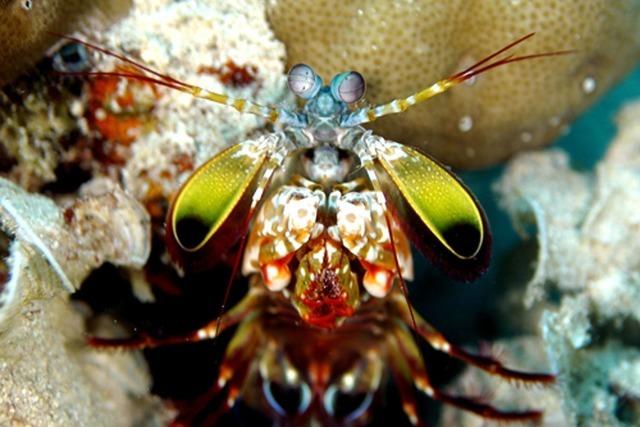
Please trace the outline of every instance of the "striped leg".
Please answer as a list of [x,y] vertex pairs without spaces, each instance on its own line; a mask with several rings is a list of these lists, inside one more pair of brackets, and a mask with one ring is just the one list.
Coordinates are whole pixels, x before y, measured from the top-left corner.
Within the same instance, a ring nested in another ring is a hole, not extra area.
[[[220,367],[217,380],[207,392],[192,403],[186,404],[172,423],[172,427],[186,427],[194,425],[212,426],[217,424],[220,418],[233,407],[241,391],[251,367],[252,362],[256,359],[256,352],[259,348],[260,344],[256,330],[255,319],[242,324],[226,350],[224,360]],[[213,409],[207,410],[212,405]]]
[[213,339],[225,330],[237,324],[245,318],[261,301],[262,295],[265,291],[259,287],[252,287],[247,295],[235,306],[220,318],[212,321],[203,327],[186,335],[159,338],[153,337],[143,334],[128,338],[115,338],[117,339],[94,337],[92,336],[87,339],[88,344],[92,347],[99,349],[121,349],[130,350],[152,348],[162,346],[197,342],[209,339]]
[[[505,411],[498,409],[493,406],[472,398],[456,395],[452,395],[439,390],[432,385],[426,372],[420,351],[416,345],[411,334],[403,325],[397,325],[394,330],[395,346],[391,345],[392,363],[396,370],[399,365],[404,371],[409,370],[409,377],[405,374],[402,379],[405,383],[409,378],[415,387],[431,398],[456,407],[476,414],[484,418],[509,422],[537,422],[541,420],[543,413],[537,410]],[[419,419],[417,413],[414,418],[409,417],[413,423],[418,425]],[[416,411],[411,409],[411,405],[404,409],[408,415]],[[411,404],[411,400],[406,402]],[[408,386],[404,383],[403,387]]]
[[413,318],[407,308],[403,299],[399,295],[395,295],[392,303],[395,310],[400,316],[406,324],[410,326],[435,349],[483,370],[491,374],[499,376],[505,379],[523,383],[543,384],[552,384],[555,380],[555,376],[548,374],[523,372],[507,368],[497,360],[491,357],[471,354],[449,342],[444,336],[428,323],[420,316],[414,313]]

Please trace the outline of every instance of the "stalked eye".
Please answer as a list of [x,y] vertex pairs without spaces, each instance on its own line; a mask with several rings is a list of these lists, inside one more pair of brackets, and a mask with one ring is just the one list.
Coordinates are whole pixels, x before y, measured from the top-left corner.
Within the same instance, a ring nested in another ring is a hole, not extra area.
[[309,387],[306,383],[302,382],[292,385],[281,384],[264,379],[262,384],[263,392],[268,403],[278,414],[284,417],[301,414],[305,412],[311,402],[311,392]]
[[322,86],[322,81],[319,76],[315,73],[311,67],[305,64],[298,64],[293,66],[289,72],[287,82],[290,89],[296,95],[304,99],[309,99],[316,95]]
[[360,100],[364,95],[366,87],[364,77],[359,73],[354,71],[350,71],[339,74],[332,79],[331,86],[331,91],[334,98],[341,100],[346,103],[354,103]]
[[373,399],[373,392],[348,392],[342,391],[337,385],[331,385],[327,390],[323,398],[323,404],[327,413],[332,417],[345,423],[349,423],[354,421],[361,417],[369,408]]

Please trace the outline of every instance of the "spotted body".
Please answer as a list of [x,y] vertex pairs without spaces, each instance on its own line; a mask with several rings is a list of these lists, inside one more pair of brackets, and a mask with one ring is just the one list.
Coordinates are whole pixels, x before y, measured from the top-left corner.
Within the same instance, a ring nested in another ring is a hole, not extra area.
[[[523,382],[550,383],[553,376],[512,371],[490,357],[470,355],[452,344],[414,312],[407,300],[405,281],[413,277],[410,240],[436,265],[455,278],[473,280],[488,267],[491,241],[486,218],[475,198],[449,170],[424,153],[373,134],[361,125],[388,114],[399,113],[494,67],[520,61],[566,53],[562,51],[493,59],[531,36],[517,40],[474,65],[411,96],[379,106],[358,108],[353,106],[364,97],[365,79],[354,70],[336,75],[327,86],[311,68],[303,64],[294,66],[287,77],[291,92],[306,101],[302,108],[266,107],[189,85],[98,47],[88,45],[137,67],[138,72],[105,72],[81,74],[133,79],[162,85],[263,117],[277,126],[276,132],[237,144],[220,153],[196,170],[176,195],[167,217],[167,246],[174,262],[185,270],[205,269],[218,262],[233,246],[241,248],[231,278],[239,269],[250,278],[250,291],[240,303],[208,325],[183,337],[155,338],[144,335],[124,340],[91,339],[93,346],[139,348],[214,338],[232,325],[240,325],[227,349],[213,393],[224,395],[223,405],[204,417],[204,424],[212,424],[244,394],[248,402],[261,408],[283,424],[300,425],[308,422],[339,426],[362,425],[368,421],[373,403],[386,377],[392,376],[401,394],[404,410],[412,424],[422,425],[414,390],[488,418],[510,421],[539,420],[540,411],[502,411],[464,397],[449,395],[432,387],[411,329],[425,339],[432,347],[496,375]],[[175,423],[192,424],[204,409],[201,404],[179,416]],[[246,388],[258,381],[263,391],[258,397]],[[351,403],[338,411],[340,399]]]

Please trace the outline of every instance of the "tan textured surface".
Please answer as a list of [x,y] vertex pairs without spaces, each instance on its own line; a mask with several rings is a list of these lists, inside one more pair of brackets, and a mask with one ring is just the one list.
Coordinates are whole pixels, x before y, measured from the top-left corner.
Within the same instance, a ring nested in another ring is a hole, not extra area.
[[[139,268],[148,255],[148,251],[131,256],[135,251],[116,239],[102,220],[99,206],[111,212],[110,223],[126,234],[128,239],[142,243],[148,240],[120,225],[123,221],[133,224],[141,222],[141,218],[133,218],[107,202],[104,198],[118,199],[135,207],[140,206],[118,189],[98,196],[98,184],[84,186],[85,197],[77,200],[65,213],[51,200],[43,196],[27,193],[8,181],[0,179],[0,253],[3,258],[0,267],[6,274],[0,278],[0,426],[60,427],[65,426],[134,426],[144,420],[146,426],[165,425],[168,417],[159,398],[152,397],[149,393],[151,379],[139,354],[131,353],[109,354],[96,351],[85,344],[85,322],[77,305],[70,301],[69,293],[89,272],[91,268],[115,248],[124,257],[124,263],[113,262],[129,268]],[[99,331],[113,332],[113,321],[100,326]]]
[[155,426],[164,425],[168,417],[159,399],[150,396],[148,391],[150,379],[143,362],[133,353],[110,354],[98,352],[83,345],[83,320],[64,297],[57,294],[54,298],[25,302],[22,312],[9,330],[0,334],[0,426],[60,427],[67,426],[129,426],[140,425]]
[[75,30],[81,24],[85,22],[86,15],[91,14],[95,15],[95,22],[104,23],[127,9],[130,4],[131,0],[0,0],[0,86],[4,85],[19,73],[37,61],[56,40],[47,32],[65,33]]
[[[509,1],[453,0],[446,2],[428,0],[400,1],[271,0],[268,4],[268,15],[277,37],[286,44],[289,65],[299,62],[309,63],[325,80],[348,68],[362,72],[368,83],[368,100],[377,103],[408,95],[471,64],[489,53],[530,32],[537,32],[536,36],[518,49],[517,53],[570,49],[579,51],[571,56],[550,58],[507,66],[482,76],[472,85],[463,85],[402,114],[379,119],[372,127],[382,135],[397,141],[422,147],[446,163],[460,167],[478,167],[500,162],[518,150],[548,144],[573,117],[588,106],[608,87],[640,58],[640,0],[587,0],[576,2],[557,0],[513,0]],[[592,78],[596,85],[593,91],[585,90],[589,83]]]

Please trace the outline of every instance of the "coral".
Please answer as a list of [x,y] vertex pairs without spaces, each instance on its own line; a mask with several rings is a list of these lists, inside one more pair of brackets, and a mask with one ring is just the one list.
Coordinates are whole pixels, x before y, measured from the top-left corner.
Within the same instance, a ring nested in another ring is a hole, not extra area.
[[44,78],[37,76],[17,83],[13,90],[0,91],[0,171],[5,173],[24,188],[35,190],[46,184],[56,180],[55,170],[61,159],[62,148],[61,143],[62,138],[73,131],[76,127],[77,118],[70,112],[70,105],[75,97],[63,85],[52,86]]
[[[108,180],[93,181],[85,185],[80,192],[83,197],[75,199],[63,210],[47,197],[35,195],[29,196],[19,187],[9,181],[0,178],[0,224],[5,231],[38,252],[56,276],[56,280],[42,280],[42,282],[58,282],[68,292],[75,291],[89,272],[106,262],[133,268],[141,268],[148,258],[150,249],[150,231],[148,214],[141,205]],[[53,296],[49,289],[52,284],[36,289],[39,293],[31,295],[23,292],[36,292],[35,288],[30,290],[17,285],[21,279],[15,273],[28,274],[23,264],[20,269],[15,264],[1,295],[0,329],[9,325],[8,321],[19,312],[22,301],[34,298],[45,298]],[[9,265],[23,262],[21,256],[9,257]]]
[[78,0],[1,0],[0,5],[0,88],[41,58],[45,52],[55,41],[50,32],[62,34],[72,31],[84,26],[90,26],[94,28],[101,28],[127,11],[132,0],[94,0],[90,1]]
[[587,107],[640,58],[640,1],[628,0],[612,3],[606,0],[567,2],[561,0],[507,1],[494,2],[458,0],[443,2],[425,0],[408,2],[391,0],[374,2],[362,0],[349,2],[306,0],[273,0],[268,2],[268,15],[277,37],[286,44],[289,65],[301,62],[309,64],[326,79],[348,69],[360,71],[368,81],[368,100],[376,104],[408,95],[464,68],[485,55],[526,34],[536,32],[536,36],[517,51],[524,53],[575,48],[573,55],[545,59],[505,67],[480,76],[473,84],[460,87],[402,114],[381,119],[373,125],[374,130],[388,138],[424,148],[443,162],[458,167],[479,167],[497,163],[516,152],[550,143],[576,115]]
[[159,400],[147,394],[150,380],[142,361],[130,355],[97,354],[83,343],[84,320],[68,301],[68,293],[74,290],[90,269],[106,261],[137,269],[146,261],[148,248],[136,246],[148,240],[148,216],[135,201],[108,185],[91,185],[96,194],[73,201],[73,207],[64,210],[45,197],[27,193],[7,180],[0,179],[0,229],[2,285],[0,289],[0,425],[62,426],[69,425],[132,425],[143,420],[149,425],[159,425],[166,421],[167,415]]
[[[545,344],[554,368],[558,373],[565,409],[572,423],[582,425],[628,425],[640,422],[638,389],[640,353],[637,349],[637,327],[640,323],[640,214],[640,101],[626,106],[618,116],[618,134],[594,173],[581,173],[571,169],[567,155],[559,151],[522,154],[510,162],[503,177],[496,187],[501,196],[502,204],[521,231],[532,223],[537,226],[539,251],[536,268],[527,290],[524,303],[530,307],[535,304],[545,307],[541,323]],[[559,307],[552,301],[560,297]]]
[[554,283],[563,294],[584,293],[595,311],[604,321],[620,317],[631,317],[640,322],[640,293],[638,273],[640,266],[640,238],[640,215],[640,150],[638,144],[640,107],[639,103],[628,106],[618,117],[619,134],[603,160],[597,167],[595,174],[580,173],[570,169],[568,155],[559,151],[523,154],[512,161],[497,188],[501,195],[503,205],[514,219],[518,228],[523,229],[528,221],[534,221],[538,227],[539,255],[535,274],[528,287],[526,301],[529,306],[544,297],[546,283]]
[[[284,73],[284,47],[274,37],[265,20],[263,3],[257,0],[208,2],[204,1],[181,2],[137,0],[131,14],[107,32],[94,33],[89,37],[101,45],[121,52],[140,55],[140,60],[152,68],[169,73],[172,77],[237,97],[254,99],[264,104],[279,103],[286,92]],[[123,186],[139,200],[161,196],[168,198],[190,174],[193,169],[201,164],[222,148],[246,138],[249,134],[263,125],[261,120],[253,116],[239,113],[227,107],[214,105],[177,92],[162,90],[153,108],[153,126],[142,133],[133,144],[123,169]],[[109,57],[98,58],[95,69],[105,71],[115,69],[117,61]]]
[[[149,206],[154,202],[166,201],[194,169],[222,148],[245,138],[264,124],[258,118],[168,90],[158,89],[145,84],[100,78],[87,81],[34,73],[17,81],[6,93],[0,92],[0,172],[32,191],[46,188],[64,192],[75,191],[81,182],[93,176],[105,175],[121,180],[125,189]],[[108,31],[97,31],[85,37],[107,47],[130,55],[179,79],[240,97],[252,98],[266,104],[279,102],[286,92],[284,73],[284,48],[274,37],[265,20],[263,4],[256,0],[241,2],[217,2],[214,6],[203,1],[181,2],[138,0],[131,14]],[[108,71],[124,66],[115,59],[89,52],[95,70]],[[155,209],[158,217],[162,217],[164,211]],[[252,30],[239,32],[238,27]]]

